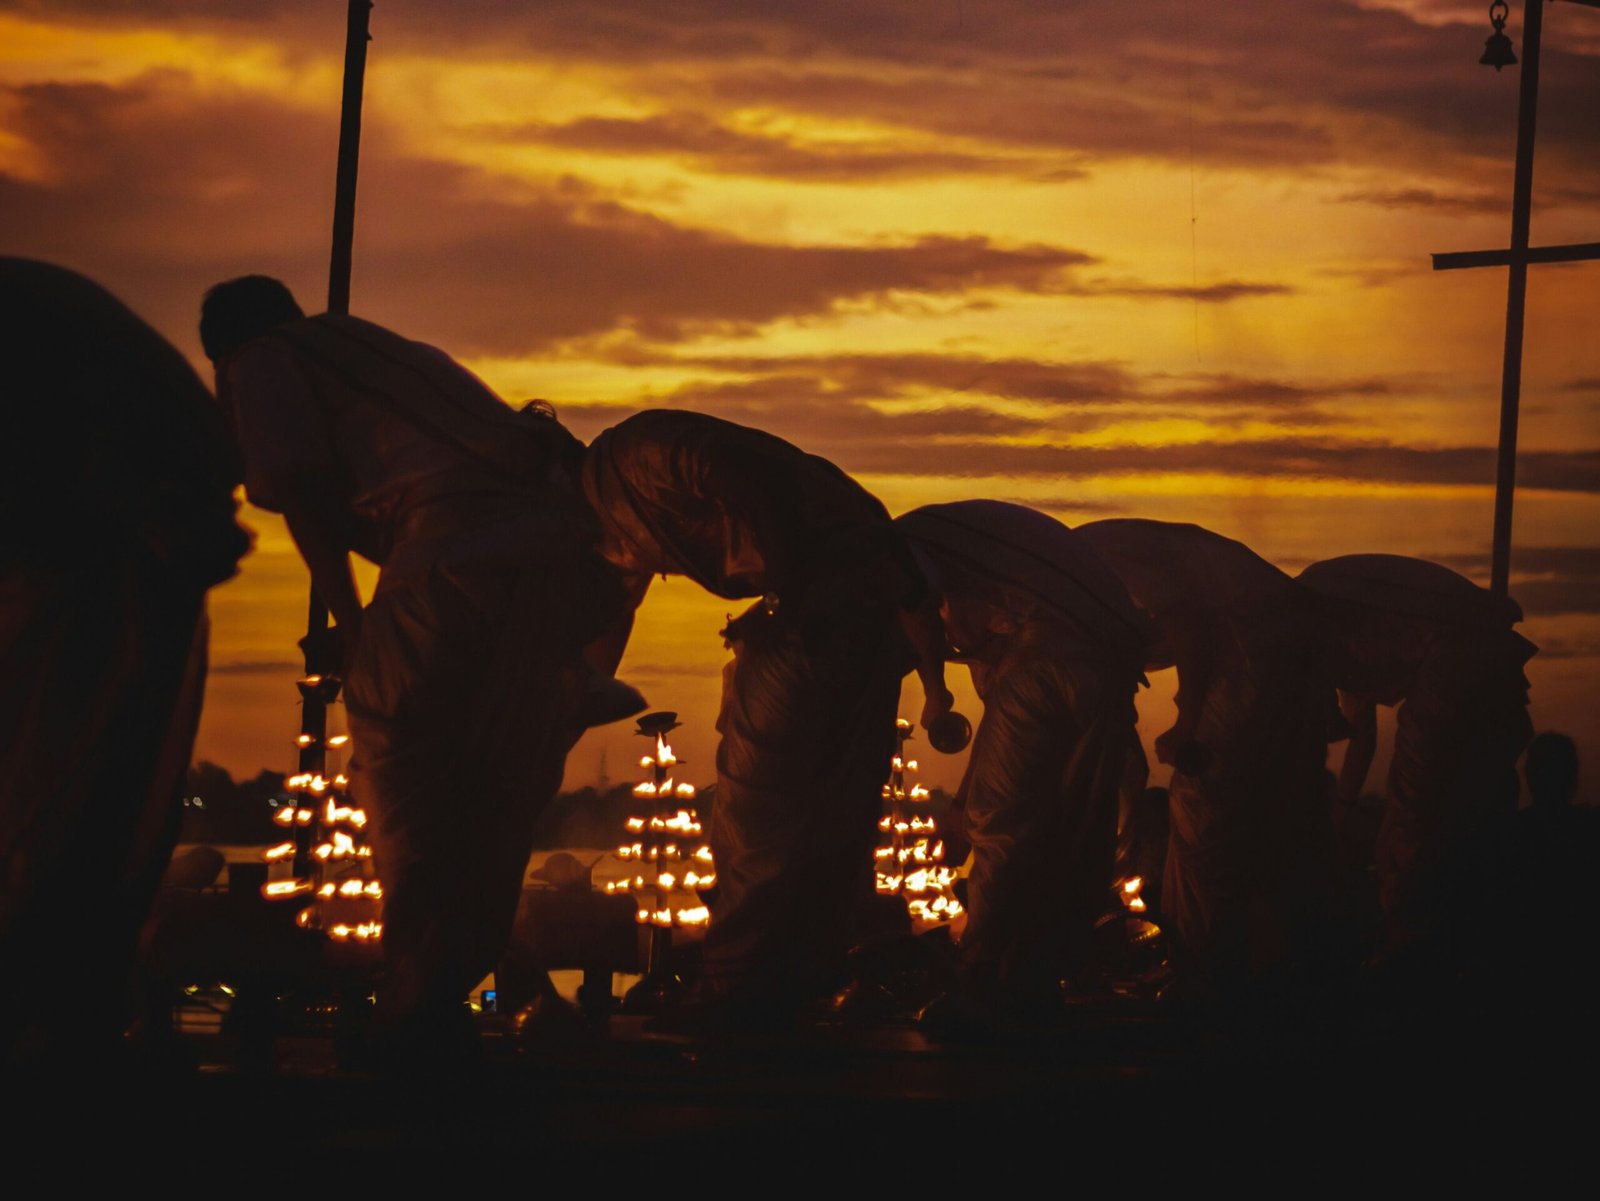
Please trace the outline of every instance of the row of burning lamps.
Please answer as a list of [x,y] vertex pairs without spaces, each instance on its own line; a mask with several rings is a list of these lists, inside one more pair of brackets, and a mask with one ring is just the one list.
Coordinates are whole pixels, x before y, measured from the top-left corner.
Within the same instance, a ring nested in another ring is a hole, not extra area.
[[[369,819],[363,808],[349,802],[347,775],[301,772],[285,781],[295,799],[277,809],[273,820],[291,836],[264,851],[270,874],[262,892],[270,899],[308,898],[311,902],[296,917],[301,927],[321,929],[336,941],[370,942],[381,938],[382,924],[377,915],[384,888],[372,869],[372,848],[363,835]],[[711,915],[699,892],[716,884],[714,861],[693,803],[696,787],[673,778],[680,762],[665,735],[678,724],[674,713],[654,713],[639,719],[639,733],[655,740],[655,752],[641,757],[640,764],[651,776],[633,788],[635,797],[652,802],[652,812],[626,820],[631,840],[617,847],[617,855],[634,873],[604,886],[607,895],[632,894],[638,902],[636,921],[658,929],[705,927]],[[951,921],[964,911],[954,892],[955,870],[946,863],[934,819],[916,811],[932,797],[927,787],[907,781],[919,764],[904,754],[912,723],[897,719],[897,748],[883,793],[886,808],[878,827],[885,837],[875,851],[877,892],[902,896],[913,919],[924,925]],[[336,750],[348,743],[348,734],[327,737],[325,747]],[[314,736],[302,733],[296,741],[302,749],[313,744]]]
[[[674,772],[680,763],[665,735],[677,725],[675,713],[656,713],[640,718],[638,733],[655,739],[655,754],[642,756],[639,764],[652,775],[633,789],[636,797],[654,801],[652,814],[628,818],[627,827],[635,839],[616,848],[619,859],[638,868],[631,876],[605,884],[606,894],[630,893],[638,900],[637,921],[664,931],[673,927],[700,927],[709,923],[709,910],[697,895],[716,881],[711,848],[699,841],[703,828],[692,805],[695,787],[674,780]],[[912,724],[897,718],[897,746],[883,793],[886,809],[878,824],[884,837],[875,851],[876,891],[903,897],[912,918],[921,925],[942,924],[956,919],[964,910],[954,891],[955,869],[944,862],[945,852],[934,818],[917,810],[932,798],[928,789],[907,779],[919,764],[905,755],[905,744],[912,736]]]
[[[276,810],[274,823],[295,834],[263,852],[272,875],[262,889],[268,899],[308,897],[313,901],[296,915],[302,928],[319,928],[336,941],[374,942],[382,936],[382,922],[376,917],[384,889],[372,869],[372,846],[362,838],[369,819],[363,809],[347,800],[348,776],[304,772],[285,781],[296,799]],[[655,739],[655,752],[641,757],[640,764],[651,776],[634,788],[634,796],[653,802],[653,813],[626,820],[632,840],[617,847],[618,858],[636,869],[631,876],[605,884],[607,895],[632,894],[638,901],[636,921],[658,929],[705,927],[711,914],[698,893],[717,882],[712,853],[693,805],[695,786],[673,779],[680,762],[665,735],[678,724],[673,713],[656,713],[640,719],[640,733]],[[964,912],[954,889],[956,870],[947,863],[935,820],[917,808],[932,799],[929,789],[908,779],[920,766],[905,754],[912,723],[900,717],[890,777],[883,787],[885,811],[877,826],[884,836],[875,850],[876,892],[903,897],[913,921],[925,926],[951,922]],[[1118,882],[1119,899],[1130,913],[1144,913],[1141,878],[1133,877]],[[348,742],[348,734],[326,738],[326,747],[337,750]],[[302,734],[296,743],[303,748],[311,744],[312,735]],[[297,860],[309,861],[309,875],[297,871]]]

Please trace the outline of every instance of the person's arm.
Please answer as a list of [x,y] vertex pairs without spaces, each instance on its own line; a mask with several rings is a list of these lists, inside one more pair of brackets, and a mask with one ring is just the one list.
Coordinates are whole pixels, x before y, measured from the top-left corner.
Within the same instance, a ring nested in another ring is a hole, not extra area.
[[283,514],[291,535],[310,571],[313,586],[337,624],[345,659],[352,653],[362,609],[349,562],[348,499],[335,484],[338,463],[326,431],[326,417],[313,385],[292,351],[267,339],[257,339],[218,365],[218,389],[236,418],[245,464],[245,485],[248,498],[257,506]]
[[363,608],[355,584],[347,545],[339,524],[332,516],[343,512],[345,502],[324,476],[299,475],[277,483],[276,495],[290,533],[310,572],[314,588],[336,623],[343,655],[347,660],[353,651]]
[[1183,614],[1174,617],[1163,631],[1178,669],[1177,716],[1173,726],[1155,740],[1154,746],[1159,762],[1172,764],[1180,748],[1195,741],[1206,697],[1211,690],[1216,668],[1215,648],[1219,632],[1208,622],[1193,614]]
[[920,722],[925,730],[953,708],[954,699],[945,682],[944,666],[947,641],[944,625],[939,615],[936,597],[910,610],[902,609],[898,614],[900,624],[916,655],[916,671],[922,686],[925,700]]
[[1377,738],[1376,703],[1371,699],[1340,692],[1339,696],[1340,710],[1351,731],[1337,786],[1338,799],[1347,804],[1355,803],[1359,798],[1375,755]]
[[966,807],[972,776],[972,761],[969,757],[968,763],[951,805],[946,814],[945,821],[939,828],[939,833],[945,844],[944,864],[952,868],[960,868],[970,857],[972,849],[966,830]]
[[619,572],[629,603],[628,609],[582,649],[582,657],[589,666],[607,675],[614,675],[624,654],[634,625],[636,612],[649,587],[652,577],[646,574]]

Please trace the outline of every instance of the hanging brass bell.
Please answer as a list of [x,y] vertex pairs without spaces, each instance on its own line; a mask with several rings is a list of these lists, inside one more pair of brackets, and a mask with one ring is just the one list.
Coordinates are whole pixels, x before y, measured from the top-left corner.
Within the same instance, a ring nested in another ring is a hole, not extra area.
[[1479,61],[1481,65],[1492,65],[1498,72],[1503,66],[1514,65],[1517,61],[1511,39],[1503,32],[1509,12],[1509,7],[1505,0],[1494,0],[1488,9],[1494,31],[1485,43],[1485,50]]
[[1511,39],[1506,35],[1498,30],[1486,40],[1485,50],[1479,62],[1484,65],[1491,65],[1498,71],[1504,66],[1517,64]]

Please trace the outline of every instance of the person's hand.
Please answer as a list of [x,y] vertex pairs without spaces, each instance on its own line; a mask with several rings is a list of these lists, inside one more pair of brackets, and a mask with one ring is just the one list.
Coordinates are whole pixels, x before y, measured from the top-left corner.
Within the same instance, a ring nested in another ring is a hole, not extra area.
[[324,674],[337,674],[347,677],[359,639],[360,619],[315,631],[300,640],[298,644],[312,670]]
[[926,693],[925,701],[920,720],[921,727],[926,730],[946,714],[952,710],[954,701],[953,694],[947,689],[936,689]]

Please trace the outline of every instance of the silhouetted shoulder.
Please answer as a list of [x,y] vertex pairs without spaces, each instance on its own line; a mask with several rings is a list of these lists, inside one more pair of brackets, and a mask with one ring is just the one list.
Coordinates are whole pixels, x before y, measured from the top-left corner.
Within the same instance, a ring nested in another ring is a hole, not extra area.
[[1522,620],[1522,611],[1514,600],[1491,593],[1464,576],[1440,564],[1419,558],[1385,554],[1352,554],[1312,563],[1297,578],[1300,584],[1322,596],[1377,611],[1447,623],[1509,626]]
[[938,564],[955,568],[950,578],[980,581],[986,586],[1015,590],[1037,599],[1051,611],[1092,637],[1130,648],[1130,653],[1141,653],[1151,633],[1120,579],[1085,540],[1060,521],[1027,506],[997,500],[979,499],[922,506],[898,517],[894,523],[901,533]]
[[[221,532],[234,529],[232,491],[242,476],[241,463],[223,412],[185,358],[157,332],[102,286],[67,268],[27,259],[0,258],[0,336],[11,377],[0,404],[4,512],[26,514],[39,550],[53,540],[101,537],[139,525],[162,541],[181,543],[238,542]],[[7,532],[7,543],[15,547],[16,529]]]
[[1177,608],[1199,608],[1242,612],[1290,600],[1294,589],[1288,576],[1244,544],[1194,524],[1129,518],[1100,520],[1075,527],[1073,533],[1085,540],[1121,579],[1139,605],[1155,615]]

